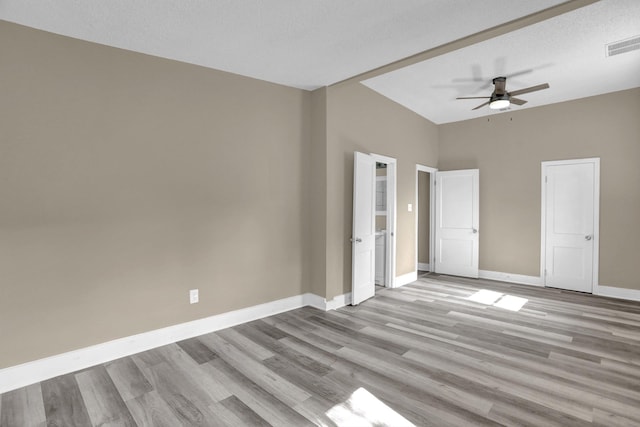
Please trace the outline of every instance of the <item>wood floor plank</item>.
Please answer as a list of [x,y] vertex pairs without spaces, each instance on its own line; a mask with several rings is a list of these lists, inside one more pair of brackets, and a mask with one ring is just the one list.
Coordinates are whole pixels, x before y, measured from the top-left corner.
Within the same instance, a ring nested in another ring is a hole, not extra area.
[[[181,346],[165,346],[160,349],[163,358],[166,362],[178,375],[182,376],[194,386],[193,392],[195,392],[198,399],[201,404],[206,406],[210,402],[217,402],[227,398],[231,395],[225,384],[218,380],[207,375],[203,375],[204,370],[201,368],[206,364],[199,364],[180,347]],[[211,359],[214,360],[218,357]]]
[[235,415],[240,422],[236,425],[259,426],[263,426],[267,427],[271,425],[256,413],[239,399],[234,396],[230,396],[219,403],[222,405]]
[[155,390],[138,396],[125,402],[134,419],[139,427],[173,427],[181,425],[180,421],[169,407],[166,401],[163,400]]
[[327,411],[333,408],[331,404],[316,396],[313,396],[295,407],[293,408],[295,410],[314,424],[318,426],[329,427],[339,427],[335,422],[326,415]]
[[238,415],[222,403],[228,399],[235,398],[232,394],[230,397],[219,402],[215,402],[211,404],[211,409],[216,415],[221,425],[227,427],[234,427],[238,426],[247,425]]
[[292,407],[312,396],[301,388],[284,379],[270,370],[255,359],[245,354],[217,334],[207,335],[205,342],[216,350],[225,361],[239,371],[283,402]]
[[312,425],[310,421],[304,417],[256,383],[242,374],[241,372],[221,358],[214,360],[203,366],[209,374],[218,378],[224,378],[225,382],[234,395],[266,421],[273,425],[282,426],[289,426],[291,425],[302,426]]
[[[238,328],[239,333],[243,335],[248,339],[260,344],[264,348],[269,349],[270,359],[277,355],[283,356],[291,362],[316,375],[324,375],[331,371],[330,364],[323,363],[295,349],[289,344],[291,340],[296,340],[296,338],[289,335],[288,334],[282,338],[275,340],[272,336],[264,334],[263,332],[249,326]],[[314,356],[323,351],[314,347]]]
[[219,356],[197,338],[191,338],[186,340],[180,341],[176,343],[179,346],[192,358],[193,358],[196,363],[201,364],[205,363]]
[[280,356],[275,356],[264,361],[265,366],[289,381],[296,384],[310,394],[308,395],[319,397],[328,402],[338,403],[348,395],[345,391],[337,387],[322,376],[308,370],[303,369],[298,365],[290,363],[287,358]]
[[33,427],[40,427],[46,425],[46,419],[40,383],[26,387],[3,394],[0,399],[0,427],[24,426]]
[[89,369],[76,374],[76,380],[86,408],[93,426],[108,426],[106,425],[129,427],[135,427],[136,424],[123,400],[122,396],[117,389],[104,366],[100,366],[93,369]]
[[205,426],[216,418],[215,414],[210,410],[209,403],[206,393],[187,377],[181,374],[171,365],[164,363],[150,367],[142,372],[147,375],[150,382],[154,387],[160,397],[166,404],[180,423],[184,425]]
[[124,401],[133,399],[151,391],[153,388],[137,366],[130,357],[126,357],[105,364],[105,367],[114,384],[118,390]]
[[87,411],[74,374],[68,374],[41,382],[43,403],[44,403],[47,425],[48,427],[87,426],[91,426],[92,424]]
[[438,398],[431,400],[431,396],[412,389],[407,389],[404,383],[375,372],[365,367],[356,365],[351,362],[340,360],[335,364],[336,370],[327,376],[344,387],[350,388],[354,391],[361,387],[372,393],[417,426],[470,426],[495,425],[495,423],[462,410],[451,411],[450,407],[443,406]]
[[[243,351],[252,354],[255,359],[264,360],[274,356],[274,354],[269,347],[265,346],[264,343],[251,339],[242,332],[246,330],[254,331],[262,335],[263,333],[251,326],[244,328],[242,325],[237,328],[231,329],[231,328],[218,332],[218,335],[238,348]],[[272,340],[277,341],[274,339],[267,335],[266,336]]]

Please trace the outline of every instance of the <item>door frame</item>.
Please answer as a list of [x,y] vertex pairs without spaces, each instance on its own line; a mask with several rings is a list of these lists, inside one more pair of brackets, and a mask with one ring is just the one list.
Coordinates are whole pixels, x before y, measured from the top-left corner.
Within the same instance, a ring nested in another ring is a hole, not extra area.
[[418,272],[418,263],[419,227],[419,193],[418,189],[419,175],[420,172],[424,172],[429,173],[429,187],[430,185],[429,206],[430,215],[429,222],[429,260],[430,270],[433,271],[435,264],[434,260],[435,242],[434,230],[435,224],[435,205],[436,201],[435,176],[439,169],[419,164],[416,164],[415,191],[415,271]]
[[583,159],[573,159],[541,162],[541,227],[540,268],[540,274],[542,285],[546,287],[546,198],[547,194],[546,187],[546,168],[550,166],[567,165],[589,163],[594,164],[594,208],[593,241],[593,257],[592,294],[598,294],[599,278],[599,234],[600,192],[600,158],[585,158]]
[[396,275],[396,249],[397,201],[397,159],[390,157],[373,153],[369,153],[374,161],[387,164],[387,209],[386,226],[387,234],[385,235],[387,248],[385,256],[385,287],[391,288],[395,287]]

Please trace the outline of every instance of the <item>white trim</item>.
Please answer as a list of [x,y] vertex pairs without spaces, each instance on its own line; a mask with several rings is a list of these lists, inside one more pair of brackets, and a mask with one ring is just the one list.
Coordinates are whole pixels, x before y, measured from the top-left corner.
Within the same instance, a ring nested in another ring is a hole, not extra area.
[[540,264],[540,276],[542,281],[543,287],[546,283],[546,211],[546,166],[546,162],[541,162],[541,210],[540,214],[541,218],[541,227]]
[[594,220],[593,245],[593,271],[592,292],[599,292],[599,232],[600,216],[599,218],[600,210],[600,158],[594,158],[594,171],[595,175],[594,180],[594,215],[593,222]]
[[[418,239],[419,201],[418,184],[419,176],[419,172],[424,172],[429,173],[430,199],[429,204],[430,213],[429,252],[429,265],[434,265],[434,253],[435,249],[434,241],[435,215],[435,207],[436,201],[435,194],[435,174],[438,170],[438,169],[426,166],[420,164],[416,164],[415,193],[415,260],[416,270],[423,270],[418,263]],[[429,268],[428,271],[432,271]]]
[[336,296],[329,301],[322,297],[315,294],[309,293],[304,294],[304,300],[306,305],[325,311],[334,310],[345,306],[351,304],[351,292],[349,292],[344,294]]
[[325,311],[334,310],[345,306],[351,304],[351,292],[339,295],[328,301],[325,298]]
[[593,294],[606,297],[616,298],[635,301],[640,301],[640,290],[623,288],[604,286],[599,285],[596,292]]
[[431,271],[429,263],[421,263],[419,262],[417,266],[418,270],[423,271]]
[[[205,318],[122,338],[10,367],[0,370],[0,394],[54,377],[83,369],[154,348],[262,318],[309,305],[326,310],[328,306],[338,308],[339,302],[334,303],[337,297],[325,304],[324,299],[314,294],[307,294],[294,296]],[[322,301],[325,308],[317,306],[318,299]]]
[[[483,279],[527,285],[533,286],[544,287],[543,281],[542,277],[522,275],[509,273],[481,270],[479,270],[479,278]],[[640,301],[640,290],[599,285],[592,295],[635,301]]]
[[413,282],[417,280],[417,271],[415,271],[399,276],[397,276],[395,282],[395,288],[400,287]]
[[479,270],[479,278],[484,279],[521,284],[534,286],[543,287],[543,281],[541,277],[516,274],[492,271]]
[[309,306],[325,311],[327,311],[326,306],[326,299],[318,295],[311,293],[307,293],[303,295],[304,305]]
[[552,161],[545,161],[541,162],[541,230],[540,263],[540,275],[543,287],[546,283],[546,277],[545,273],[546,267],[546,178],[546,167],[551,166],[589,163],[593,163],[594,167],[594,205],[593,232],[592,289],[592,294],[599,294],[599,225],[600,221],[599,217],[600,209],[600,158],[585,158],[583,159],[575,159]]

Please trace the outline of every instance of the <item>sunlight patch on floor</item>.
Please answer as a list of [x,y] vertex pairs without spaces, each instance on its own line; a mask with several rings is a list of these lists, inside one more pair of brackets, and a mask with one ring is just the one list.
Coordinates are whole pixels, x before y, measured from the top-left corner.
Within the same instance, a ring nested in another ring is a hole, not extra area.
[[382,426],[415,427],[415,425],[389,407],[365,389],[361,387],[356,390],[346,401],[331,408],[326,414],[338,427],[377,427]]
[[498,292],[482,289],[471,295],[468,299],[472,301],[477,302],[488,305],[494,304],[503,294]]
[[468,300],[484,304],[493,306],[512,311],[519,311],[528,301],[528,299],[505,294],[499,292],[482,289],[478,291],[469,297]]

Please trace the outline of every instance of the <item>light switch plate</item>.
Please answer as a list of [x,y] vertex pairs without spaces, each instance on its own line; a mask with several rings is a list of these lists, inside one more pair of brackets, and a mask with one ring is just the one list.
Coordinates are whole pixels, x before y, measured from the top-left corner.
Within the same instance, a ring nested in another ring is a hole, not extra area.
[[412,204],[408,204],[408,212],[412,212],[412,208],[413,208]]

